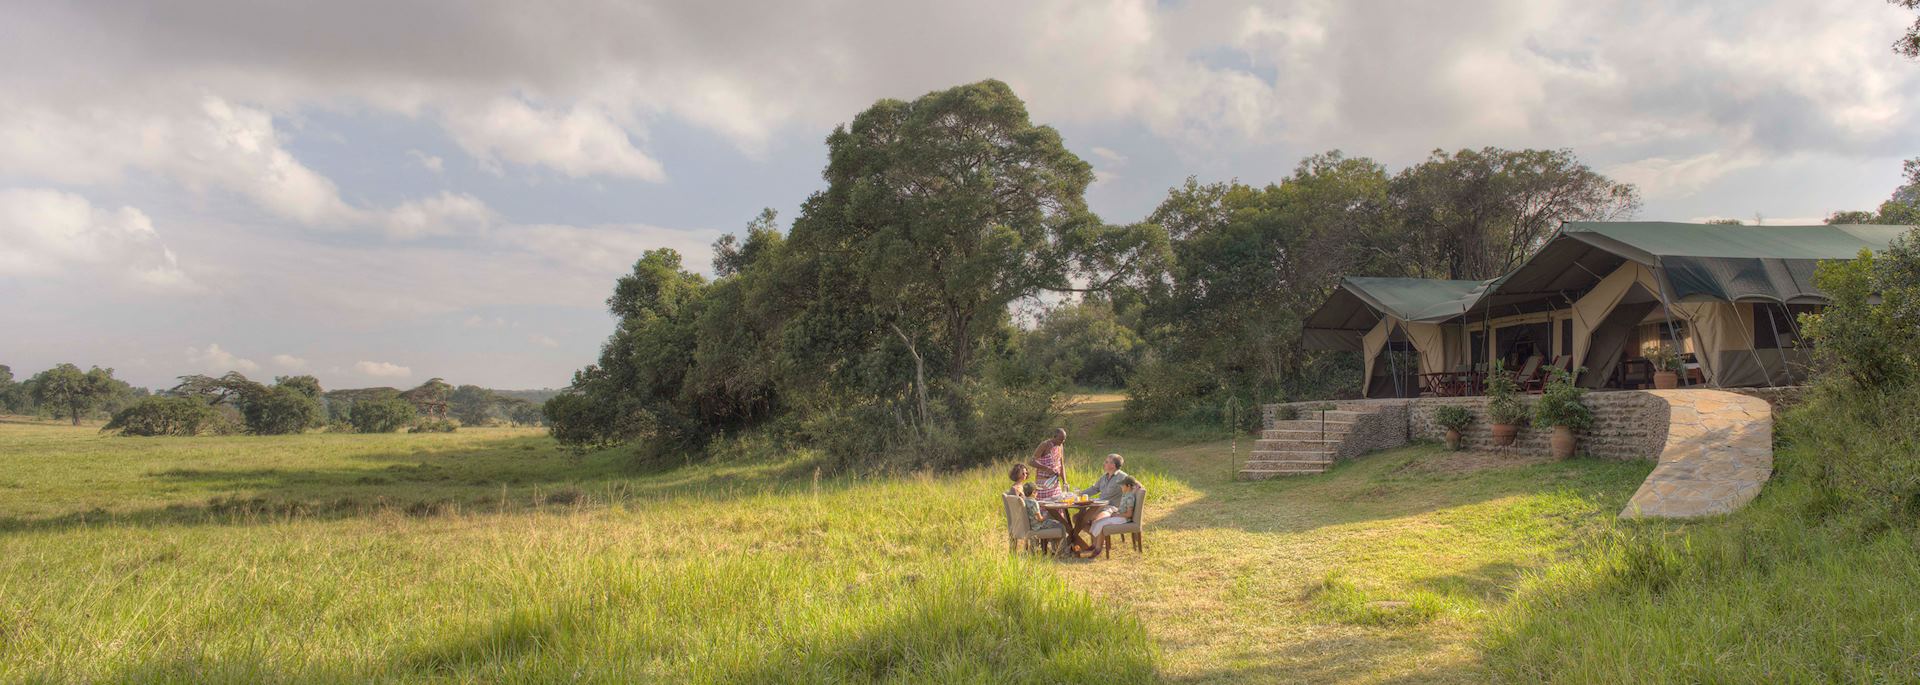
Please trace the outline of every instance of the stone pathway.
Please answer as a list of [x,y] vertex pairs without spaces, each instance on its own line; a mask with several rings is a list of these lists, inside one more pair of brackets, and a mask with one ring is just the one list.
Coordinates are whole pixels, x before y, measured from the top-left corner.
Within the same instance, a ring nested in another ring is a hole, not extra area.
[[1667,401],[1671,423],[1658,464],[1619,516],[1626,518],[1645,517],[1682,518],[1727,514],[1753,500],[1772,473],[1772,421],[1770,405],[1765,400],[1723,391],[1692,389],[1647,392]]

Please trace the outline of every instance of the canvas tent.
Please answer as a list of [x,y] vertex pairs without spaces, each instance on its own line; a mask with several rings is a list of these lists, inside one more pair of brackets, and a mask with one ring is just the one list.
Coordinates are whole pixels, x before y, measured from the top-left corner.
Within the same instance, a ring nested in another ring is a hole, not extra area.
[[[1798,335],[1794,315],[1826,301],[1811,280],[1819,261],[1855,258],[1862,249],[1881,250],[1910,227],[1859,225],[1825,226],[1735,226],[1658,222],[1570,222],[1523,264],[1501,278],[1485,282],[1408,279],[1349,279],[1307,321],[1306,341],[1311,349],[1369,349],[1352,325],[1370,316],[1438,327],[1439,346],[1462,351],[1442,356],[1441,364],[1500,357],[1506,330],[1545,325],[1552,334],[1551,344],[1532,347],[1570,356],[1584,369],[1581,384],[1601,388],[1634,342],[1652,328],[1667,344],[1693,352],[1707,384],[1722,387],[1777,385],[1797,380],[1806,352],[1790,343]],[[1395,309],[1390,293],[1427,293]],[[1370,285],[1375,281],[1391,282],[1389,289]]]
[[1432,373],[1446,368],[1450,354],[1440,322],[1457,317],[1491,282],[1481,281],[1351,277],[1342,280],[1326,303],[1306,319],[1304,335],[1309,349],[1344,349],[1362,352],[1364,378],[1369,379],[1361,394],[1369,394],[1375,377],[1375,364],[1391,340],[1399,340],[1416,350],[1419,373]]

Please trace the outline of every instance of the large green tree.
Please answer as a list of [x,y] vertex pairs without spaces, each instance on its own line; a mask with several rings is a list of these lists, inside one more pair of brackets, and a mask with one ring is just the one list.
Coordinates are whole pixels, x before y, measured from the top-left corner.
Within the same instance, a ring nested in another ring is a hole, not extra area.
[[112,377],[113,370],[94,367],[84,372],[71,363],[62,363],[30,378],[28,385],[32,399],[37,403],[52,409],[56,418],[63,414],[71,419],[73,425],[78,425],[83,415],[101,404],[126,385]]
[[1396,221],[1405,232],[1399,253],[1404,262],[1417,266],[1417,275],[1434,278],[1485,279],[1505,274],[1538,249],[1567,220],[1611,220],[1629,216],[1640,206],[1635,187],[1612,181],[1583,164],[1568,150],[1507,150],[1489,147],[1480,150],[1434,151],[1428,159],[1396,174],[1390,194]]
[[1149,218],[1175,235],[1172,263],[1161,283],[1147,288],[1141,328],[1151,350],[1139,376],[1129,384],[1130,411],[1152,418],[1216,414],[1226,397],[1238,397],[1242,406],[1283,396],[1310,395],[1327,385],[1321,369],[1300,346],[1300,321],[1345,274],[1397,275],[1408,267],[1394,256],[1400,241],[1385,222],[1390,180],[1384,168],[1370,159],[1347,157],[1336,151],[1306,158],[1287,179],[1262,188],[1235,183],[1200,184],[1193,179],[1173,190]]
[[[1044,291],[1101,290],[1126,279],[1166,254],[1164,235],[1155,225],[1107,226],[1087,210],[1083,194],[1092,177],[1089,166],[1066,150],[1054,129],[1032,124],[1020,100],[1002,83],[987,80],[905,101],[882,100],[828,137],[827,187],[807,200],[788,237],[779,236],[771,212],[754,221],[744,239],[728,237],[715,245],[717,282],[686,272],[672,250],[649,251],[621,281],[607,304],[620,321],[597,363],[577,374],[569,396],[546,405],[555,435],[580,443],[666,437],[694,445],[713,435],[779,416],[801,436],[828,441],[873,437],[828,446],[841,453],[880,452],[899,433],[926,445],[973,441],[988,414],[1019,403],[1003,388],[993,389],[984,369],[1005,355],[1012,335],[1007,305]],[[984,441],[949,454],[985,454]]]

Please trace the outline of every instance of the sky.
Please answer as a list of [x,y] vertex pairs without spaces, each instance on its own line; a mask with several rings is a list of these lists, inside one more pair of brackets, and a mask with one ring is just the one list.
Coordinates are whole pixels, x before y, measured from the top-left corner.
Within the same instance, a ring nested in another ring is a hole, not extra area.
[[1517,0],[1504,2],[1027,0],[942,3],[811,0],[733,2],[279,0],[67,1],[7,0],[0,5],[0,228],[0,361],[22,376],[61,362],[105,366],[136,385],[164,388],[186,373],[316,374],[326,387],[412,386],[432,377],[499,388],[560,387],[595,357],[613,325],[603,300],[645,249],[674,247],[692,270],[710,272],[710,243],[772,207],[786,223],[821,182],[826,135],[880,98],[905,98],[990,77],[1005,81],[1097,171],[1088,202],[1109,223],[1139,221],[1185,177],[1264,184],[1285,177],[1303,156],[1334,149],[1376,159],[1394,172],[1440,148],[1568,148],[1600,172],[1640,187],[1643,220],[1740,219],[1813,224],[1834,210],[1874,208],[1900,181],[1900,160],[1920,155],[1920,66],[1888,49],[1915,16],[1878,0]]

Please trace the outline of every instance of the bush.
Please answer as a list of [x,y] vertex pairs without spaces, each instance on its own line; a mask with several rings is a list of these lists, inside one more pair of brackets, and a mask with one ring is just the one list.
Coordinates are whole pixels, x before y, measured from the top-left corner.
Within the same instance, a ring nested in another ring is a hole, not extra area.
[[357,433],[391,433],[411,424],[416,420],[417,410],[413,404],[398,398],[387,398],[375,400],[366,400],[354,403],[348,411],[348,420]]
[[446,419],[432,419],[417,423],[408,429],[408,433],[451,433],[456,431],[459,424]]
[[310,426],[317,425],[322,415],[320,404],[315,398],[293,387],[277,386],[261,390],[242,402],[241,412],[248,432],[258,435],[276,435],[300,433]]
[[1435,423],[1444,428],[1461,432],[1465,431],[1472,423],[1474,418],[1471,412],[1463,406],[1455,405],[1444,405],[1436,409],[1434,417]]
[[1511,373],[1506,370],[1503,362],[1496,360],[1493,364],[1487,381],[1488,411],[1490,421],[1495,424],[1516,425],[1524,425],[1528,417],[1527,407],[1518,399],[1518,387]]
[[1536,402],[1534,415],[1538,425],[1554,427],[1566,427],[1577,431],[1589,429],[1593,420],[1592,411],[1579,400],[1588,390],[1575,385],[1572,373],[1558,367],[1549,368],[1549,378],[1543,389],[1542,397]]
[[1920,380],[1920,359],[1912,353],[1914,332],[1920,325],[1920,255],[1916,231],[1897,239],[1887,252],[1879,256],[1863,251],[1859,259],[1849,262],[1822,262],[1816,270],[1814,284],[1830,296],[1830,304],[1823,312],[1802,316],[1802,331],[1812,342],[1820,372],[1849,387],[1870,391],[1906,387]]
[[222,418],[216,410],[199,399],[187,397],[147,397],[135,402],[114,415],[102,431],[116,431],[125,436],[193,436],[205,431],[212,433]]

